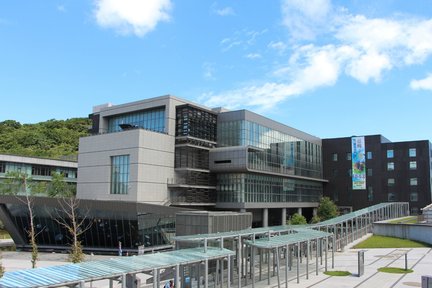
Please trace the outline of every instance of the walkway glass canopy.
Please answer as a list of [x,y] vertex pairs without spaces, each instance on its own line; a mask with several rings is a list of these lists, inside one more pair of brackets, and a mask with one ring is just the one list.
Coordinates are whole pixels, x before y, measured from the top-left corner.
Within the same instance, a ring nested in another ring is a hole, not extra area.
[[94,261],[77,264],[72,264],[8,272],[0,279],[0,287],[8,288],[25,287],[57,287],[104,279],[120,277],[126,274],[134,274],[146,271],[152,271],[155,269],[174,267],[178,265],[187,265],[204,261],[218,259],[233,255],[236,253],[227,249],[208,247],[205,252],[203,248],[194,248],[178,250],[169,252],[127,257],[116,257],[109,260]]

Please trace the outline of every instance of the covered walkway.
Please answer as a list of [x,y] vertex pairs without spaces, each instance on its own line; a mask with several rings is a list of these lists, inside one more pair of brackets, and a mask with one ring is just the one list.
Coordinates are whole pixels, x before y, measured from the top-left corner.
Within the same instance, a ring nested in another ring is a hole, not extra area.
[[168,252],[128,257],[116,257],[110,260],[96,261],[50,267],[8,272],[0,280],[0,287],[47,287],[74,286],[85,287],[85,283],[103,279],[110,279],[110,287],[114,287],[114,280],[120,280],[121,287],[137,287],[136,273],[151,272],[153,276],[153,288],[160,287],[160,269],[175,269],[174,276],[176,287],[190,287],[193,282],[196,287],[209,287],[210,281],[216,287],[245,286],[266,280],[270,283],[272,277],[277,277],[277,286],[281,287],[280,270],[284,267],[285,279],[288,279],[287,273],[295,266],[297,283],[300,283],[300,274],[304,274],[308,280],[310,273],[310,264],[315,257],[315,271],[318,276],[320,264],[327,271],[328,259],[328,251],[332,252],[331,265],[334,266],[334,252],[361,237],[372,230],[372,222],[407,216],[409,210],[408,203],[393,202],[379,204],[313,225],[267,227],[220,233],[175,237],[177,250]]

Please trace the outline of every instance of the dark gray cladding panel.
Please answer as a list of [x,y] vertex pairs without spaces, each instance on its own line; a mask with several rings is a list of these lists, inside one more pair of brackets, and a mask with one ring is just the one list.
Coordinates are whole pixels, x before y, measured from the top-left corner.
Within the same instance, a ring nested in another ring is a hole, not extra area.
[[238,146],[240,147],[227,147],[214,149],[210,150],[209,159],[209,165],[210,171],[215,172],[234,172],[247,171],[247,151],[248,147]]

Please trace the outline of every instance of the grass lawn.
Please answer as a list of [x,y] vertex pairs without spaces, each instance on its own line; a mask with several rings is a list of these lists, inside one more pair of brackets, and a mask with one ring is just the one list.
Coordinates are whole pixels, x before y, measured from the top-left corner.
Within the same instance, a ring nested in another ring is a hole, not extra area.
[[410,216],[402,218],[395,220],[387,221],[387,223],[394,224],[414,224],[418,223],[417,218],[417,216]]
[[347,276],[351,275],[351,273],[347,271],[328,271],[324,272],[325,275],[334,276]]
[[0,239],[4,239],[11,238],[8,232],[4,230],[0,230]]
[[431,247],[431,245],[424,243],[405,239],[390,237],[374,235],[363,241],[352,248],[358,249],[373,248],[414,248]]
[[402,268],[392,267],[382,267],[378,269],[378,271],[388,273],[403,274],[412,273],[413,271],[412,269],[408,269],[406,270]]

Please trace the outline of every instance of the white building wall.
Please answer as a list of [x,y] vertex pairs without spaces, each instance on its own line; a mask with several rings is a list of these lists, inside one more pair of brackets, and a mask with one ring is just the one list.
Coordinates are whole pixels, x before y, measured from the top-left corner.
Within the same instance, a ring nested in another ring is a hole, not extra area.
[[[126,131],[87,137],[80,139],[78,164],[79,170],[77,192],[77,197],[83,199],[113,200],[126,201],[134,201],[158,204],[163,204],[167,202],[168,196],[167,179],[173,177],[174,171],[174,138],[173,136],[141,129],[134,129]],[[128,194],[110,194],[111,170],[111,156],[130,155],[130,164],[129,189]]]

